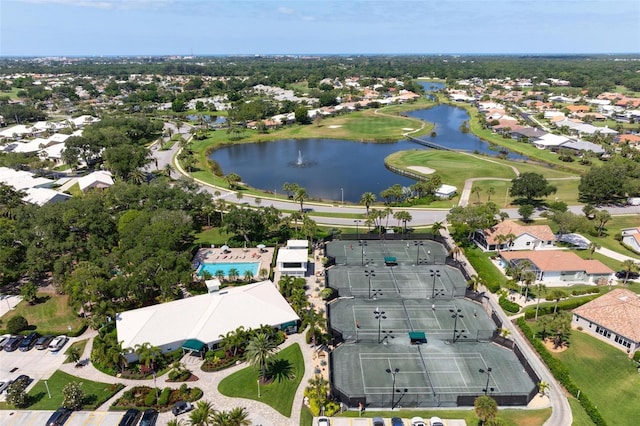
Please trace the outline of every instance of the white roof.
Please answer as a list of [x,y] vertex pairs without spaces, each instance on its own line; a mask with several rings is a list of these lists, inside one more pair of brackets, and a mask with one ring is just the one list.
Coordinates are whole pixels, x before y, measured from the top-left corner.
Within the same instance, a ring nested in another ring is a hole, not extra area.
[[550,133],[547,133],[534,141],[535,145],[546,146],[557,146],[568,141],[569,140],[567,137]]
[[442,184],[436,191],[436,195],[451,195],[456,192],[457,188],[455,186],[444,184]]
[[45,144],[46,140],[38,138],[25,143],[17,142],[16,141],[16,145],[12,152],[19,153],[30,153],[39,151],[41,148],[40,146]]
[[67,200],[71,196],[60,192],[46,188],[29,188],[24,191],[27,195],[22,198],[23,201],[41,206],[49,203],[53,203]]
[[34,177],[33,173],[25,171],[16,170],[5,167],[0,167],[0,182],[12,187],[16,190],[22,190],[34,187],[43,187],[52,186],[54,181],[50,179],[42,177]]
[[147,342],[155,346],[175,345],[172,349],[177,349],[187,339],[197,339],[205,343],[211,343],[221,340],[220,336],[241,326],[247,329],[255,329],[263,325],[279,325],[300,319],[270,280],[262,282],[239,287],[227,288],[219,292],[191,297],[170,302],[123,312],[116,315],[116,322],[118,341],[122,341],[122,347],[127,348]]
[[309,244],[309,240],[288,240],[287,243],[287,247],[290,248],[308,248]]
[[95,171],[85,176],[78,178],[78,183],[81,191],[85,192],[85,190],[94,186],[106,187],[114,185],[114,182],[110,171],[100,170],[99,171]]
[[290,248],[285,248],[278,251],[277,262],[280,263],[302,263],[307,262],[308,258],[307,250],[296,249]]

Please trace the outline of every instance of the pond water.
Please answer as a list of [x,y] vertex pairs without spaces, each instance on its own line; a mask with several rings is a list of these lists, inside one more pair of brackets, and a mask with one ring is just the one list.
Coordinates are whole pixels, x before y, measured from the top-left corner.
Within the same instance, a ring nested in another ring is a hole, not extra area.
[[[244,182],[256,188],[281,194],[284,182],[295,183],[305,188],[310,197],[317,199],[358,203],[363,192],[373,192],[380,199],[379,193],[393,185],[410,186],[416,181],[388,171],[384,165],[384,158],[394,152],[413,149],[424,150],[428,148],[406,140],[390,143],[372,143],[327,139],[312,139],[296,140],[289,139],[265,143],[242,144],[220,148],[209,156],[220,165],[224,174],[237,173]],[[421,138],[456,150],[475,151],[496,157],[500,152],[490,149],[489,144],[470,133],[462,133],[459,126],[470,118],[464,109],[446,105],[439,105],[432,108],[407,112],[408,116],[435,123],[436,136],[425,135]],[[420,82],[427,93],[443,89],[444,83]],[[509,158],[516,159],[525,158],[514,154],[509,154]]]
[[[226,117],[224,116],[213,116],[206,114],[208,115],[202,115],[202,117],[206,123],[213,124],[222,124],[226,122]],[[200,115],[194,114],[189,114],[191,115],[186,115],[186,118],[190,121],[194,122],[198,122],[200,119]]]

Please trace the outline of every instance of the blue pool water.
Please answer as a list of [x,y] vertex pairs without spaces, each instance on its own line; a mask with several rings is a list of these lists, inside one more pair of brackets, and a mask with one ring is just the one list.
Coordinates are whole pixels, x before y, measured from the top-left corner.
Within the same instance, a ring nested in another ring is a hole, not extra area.
[[217,271],[222,270],[225,277],[229,277],[229,271],[235,268],[238,272],[240,277],[243,277],[246,270],[251,271],[254,277],[258,277],[258,269],[260,265],[260,262],[245,262],[223,263],[208,263],[204,262],[198,270],[198,276],[202,275],[203,271],[207,271],[213,276],[215,277]]

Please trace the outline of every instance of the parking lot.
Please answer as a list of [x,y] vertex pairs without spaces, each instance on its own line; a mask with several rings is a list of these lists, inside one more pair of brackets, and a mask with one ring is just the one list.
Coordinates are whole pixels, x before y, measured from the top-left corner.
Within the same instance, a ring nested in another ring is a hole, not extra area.
[[[120,412],[96,411],[92,412],[82,411],[72,413],[68,420],[65,422],[65,426],[82,426],[86,425],[97,426],[114,426],[118,424],[124,413]],[[15,411],[5,410],[0,412],[0,423],[4,426],[41,426],[46,424],[53,411]]]

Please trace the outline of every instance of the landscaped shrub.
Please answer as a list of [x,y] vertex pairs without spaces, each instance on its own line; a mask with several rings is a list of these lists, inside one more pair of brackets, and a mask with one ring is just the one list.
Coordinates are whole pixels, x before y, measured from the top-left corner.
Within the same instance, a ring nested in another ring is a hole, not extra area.
[[6,329],[9,334],[17,334],[24,330],[28,327],[28,323],[26,319],[22,316],[18,315],[8,320]]
[[640,351],[636,351],[633,356],[633,360],[637,362],[640,362]]
[[171,388],[167,387],[165,388],[164,388],[160,395],[158,399],[158,405],[160,406],[164,406],[168,405],[171,394]]
[[[596,294],[596,295],[587,296],[575,299],[569,299],[559,302],[557,308],[557,312],[565,310],[571,310],[584,304],[598,297],[600,295]],[[547,305],[539,307],[538,315],[541,316],[553,313],[554,309],[554,304],[552,305]],[[530,319],[535,317],[536,308],[534,304],[534,306],[530,306],[525,309],[525,319]]]
[[155,390],[152,389],[151,391],[147,393],[145,398],[144,400],[144,404],[146,407],[150,407],[155,405],[157,403],[156,398],[156,394]]
[[519,312],[520,308],[520,306],[516,303],[511,301],[504,297],[500,297],[499,300],[499,305],[506,311],[511,313],[515,313]]
[[600,293],[601,289],[598,287],[594,287],[592,288],[580,290],[572,290],[571,294],[575,296],[578,296],[588,294]]

